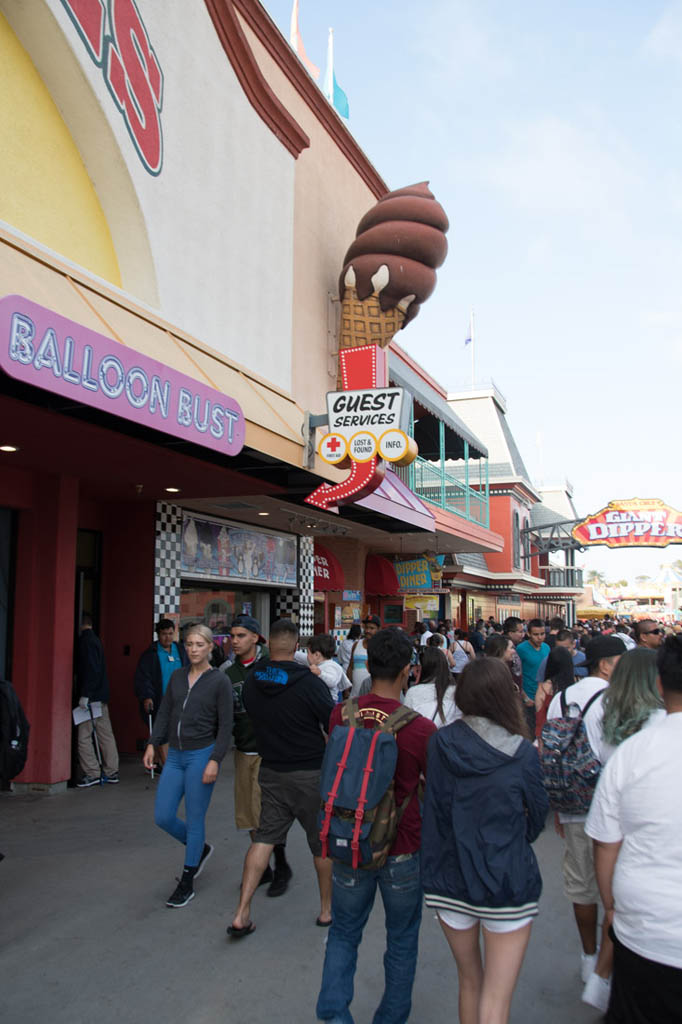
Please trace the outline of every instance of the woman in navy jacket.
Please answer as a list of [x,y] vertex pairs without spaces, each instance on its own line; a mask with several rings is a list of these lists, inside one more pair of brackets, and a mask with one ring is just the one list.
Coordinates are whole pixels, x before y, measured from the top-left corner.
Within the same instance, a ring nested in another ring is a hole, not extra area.
[[[478,1024],[479,1020],[507,1021],[513,992],[527,946],[542,884],[537,862],[531,847],[544,825],[548,807],[536,750],[528,740],[520,702],[506,665],[498,659],[490,658],[470,662],[459,677],[456,702],[465,717],[442,729],[430,740],[422,832],[422,879],[427,905],[435,907],[457,965],[459,981],[459,1012],[461,1024]],[[486,960],[483,964],[479,939],[482,926]]]

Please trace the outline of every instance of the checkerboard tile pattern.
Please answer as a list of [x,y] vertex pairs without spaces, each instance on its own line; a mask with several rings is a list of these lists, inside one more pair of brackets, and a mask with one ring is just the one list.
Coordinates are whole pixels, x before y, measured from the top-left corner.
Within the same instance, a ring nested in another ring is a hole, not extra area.
[[154,624],[162,615],[180,612],[182,521],[182,510],[179,506],[157,501],[155,523],[155,565],[154,588]]
[[300,603],[298,594],[296,591],[288,589],[281,589],[277,594],[275,598],[275,617],[290,619],[295,622],[299,622],[299,615]]
[[277,618],[290,618],[299,625],[300,634],[304,637],[312,635],[314,630],[314,562],[313,558],[314,544],[314,538],[302,537],[299,540],[298,589],[281,589],[277,594],[275,600],[275,613]]
[[302,636],[311,636],[314,631],[314,537],[300,537],[299,542],[299,597],[300,601],[299,620],[300,632]]

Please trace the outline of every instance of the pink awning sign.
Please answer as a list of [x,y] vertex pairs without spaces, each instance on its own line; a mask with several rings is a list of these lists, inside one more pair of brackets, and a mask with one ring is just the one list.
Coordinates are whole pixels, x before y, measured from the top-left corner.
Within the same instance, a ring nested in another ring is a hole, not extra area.
[[0,367],[15,379],[198,445],[232,456],[240,452],[244,444],[245,422],[243,411],[235,400],[118,342],[70,320],[21,296],[9,295],[0,300]]

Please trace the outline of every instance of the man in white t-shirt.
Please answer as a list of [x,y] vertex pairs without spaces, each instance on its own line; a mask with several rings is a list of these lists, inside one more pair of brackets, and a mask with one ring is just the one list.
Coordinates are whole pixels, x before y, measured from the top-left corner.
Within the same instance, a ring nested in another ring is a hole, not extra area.
[[[598,891],[594,870],[592,842],[585,834],[586,815],[569,815],[559,813],[556,827],[566,844],[563,864],[564,892],[573,905],[574,914],[582,945],[581,976],[585,983],[594,969],[597,959]],[[608,636],[597,636],[586,645],[586,657],[589,675],[565,690],[566,705],[577,704],[582,710],[591,698],[605,689],[616,665],[625,648],[621,640]],[[597,758],[602,761],[602,702],[598,699],[589,708],[583,719],[588,741]],[[550,704],[546,720],[561,717],[561,695],[557,694]]]
[[659,655],[660,687],[668,715],[664,720],[624,741],[609,760],[601,776],[585,826],[586,833],[594,840],[596,873],[605,913],[612,924],[611,937],[614,943],[614,966],[607,1022],[638,1022],[642,1024],[661,1024],[681,1020],[682,1005],[682,803],[679,793],[682,770],[682,637],[668,637]]
[[319,676],[328,688],[334,702],[339,702],[351,687],[350,681],[339,663],[333,660],[336,650],[336,640],[329,634],[317,634],[309,639],[307,645],[307,652],[296,651],[294,657],[297,662],[308,665],[312,673]]
[[432,636],[436,629],[435,623],[431,620],[426,620],[423,624],[425,628],[420,637],[420,646],[426,646],[428,639]]

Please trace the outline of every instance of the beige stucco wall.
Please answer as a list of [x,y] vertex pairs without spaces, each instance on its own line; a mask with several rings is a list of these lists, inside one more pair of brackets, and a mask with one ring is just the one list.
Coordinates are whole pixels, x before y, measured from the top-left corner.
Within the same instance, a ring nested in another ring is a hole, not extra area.
[[324,393],[336,388],[336,359],[329,355],[336,345],[328,341],[328,325],[338,311],[338,302],[330,308],[329,295],[338,298],[338,281],[345,252],[354,238],[358,221],[376,201],[376,197],[250,29],[243,23],[248,41],[263,73],[274,92],[310,138],[310,147],[300,154],[295,165],[292,339],[292,395],[303,407],[313,412],[324,412]]

